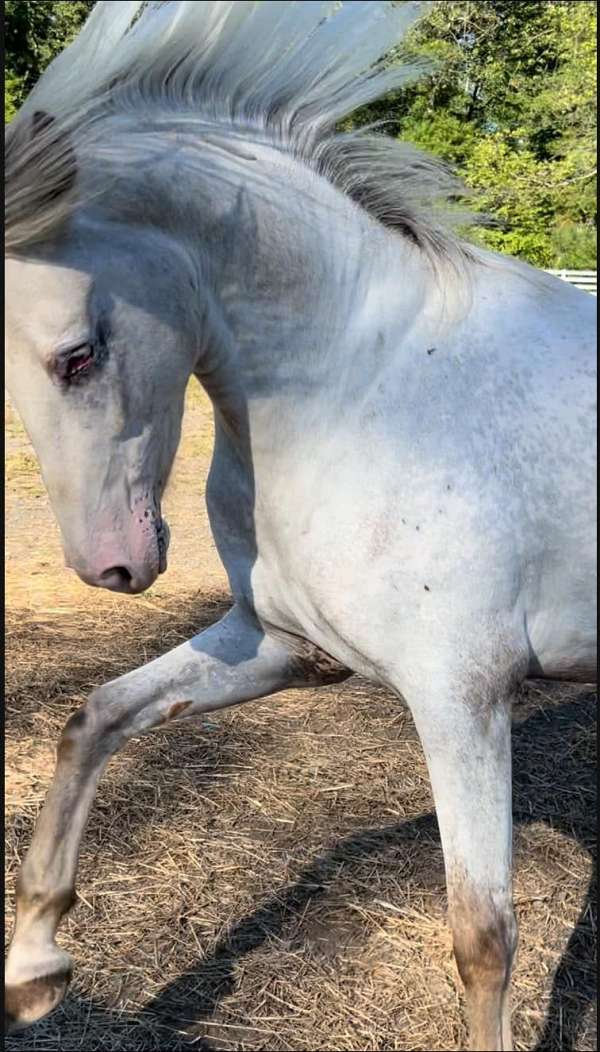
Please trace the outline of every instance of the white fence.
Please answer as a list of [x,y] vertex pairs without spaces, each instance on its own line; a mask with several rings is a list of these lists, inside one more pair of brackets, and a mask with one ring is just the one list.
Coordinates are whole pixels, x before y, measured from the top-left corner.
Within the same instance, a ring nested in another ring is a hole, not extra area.
[[574,285],[582,290],[587,291],[596,297],[597,291],[597,274],[596,270],[589,270],[573,271],[565,269],[547,270],[547,272]]

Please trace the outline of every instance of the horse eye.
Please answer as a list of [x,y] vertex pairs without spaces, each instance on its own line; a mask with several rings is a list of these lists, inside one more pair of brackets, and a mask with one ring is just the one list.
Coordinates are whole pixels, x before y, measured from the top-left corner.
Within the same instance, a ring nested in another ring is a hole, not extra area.
[[94,362],[95,355],[94,348],[91,344],[86,343],[66,351],[61,352],[55,359],[55,370],[59,379],[66,383],[75,382],[89,371]]

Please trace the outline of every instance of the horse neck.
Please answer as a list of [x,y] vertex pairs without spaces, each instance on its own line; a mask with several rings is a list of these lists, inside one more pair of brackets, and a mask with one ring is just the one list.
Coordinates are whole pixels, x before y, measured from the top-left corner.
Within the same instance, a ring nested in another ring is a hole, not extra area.
[[384,229],[328,182],[275,150],[252,145],[252,160],[236,164],[235,175],[198,187],[195,198],[200,234],[196,252],[210,292],[211,335],[199,357],[197,373],[217,408],[225,407],[231,416],[232,405],[240,401],[251,415],[255,406],[268,404],[276,413],[284,400],[287,413],[299,412],[308,398],[332,404],[332,391],[351,396],[352,387],[363,389],[380,365],[383,345],[392,353],[420,314],[434,283],[419,250],[399,235]]
[[177,241],[197,273],[198,293],[197,321],[199,348],[195,372],[220,412],[229,417],[257,417],[259,406],[278,414],[284,401],[287,416],[303,412],[307,402],[320,403],[321,412],[336,412],[336,403],[363,392],[381,368],[382,353],[394,354],[435,299],[435,282],[421,252],[406,238],[383,227],[327,180],[273,145],[238,138],[212,126],[205,133],[129,130],[127,150],[137,147],[152,163],[137,165],[133,184],[125,177],[120,194],[113,186],[108,209],[135,223],[140,200],[145,218]]

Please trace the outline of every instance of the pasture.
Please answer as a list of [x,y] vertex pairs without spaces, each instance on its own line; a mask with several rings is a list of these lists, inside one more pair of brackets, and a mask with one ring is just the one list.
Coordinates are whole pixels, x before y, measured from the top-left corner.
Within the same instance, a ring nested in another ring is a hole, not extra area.
[[[76,976],[65,1004],[51,1018],[7,1043],[8,1052],[207,1050],[442,1050],[459,1047],[466,1037],[445,913],[443,862],[423,756],[408,710],[388,693],[356,677],[338,686],[286,693],[135,740],[113,760],[99,792],[82,850],[78,902],[58,939],[76,959]],[[51,775],[54,744],[64,722],[91,688],[156,656],[218,618],[228,605],[227,584],[204,517],[198,518],[211,450],[212,425],[208,402],[196,386],[189,390],[182,443],[164,507],[172,529],[170,568],[147,593],[134,599],[87,587],[63,567],[58,534],[32,452],[11,409],[7,406],[7,565],[7,915],[11,919],[15,871],[22,860]],[[589,688],[535,682],[519,696],[514,713],[515,899],[521,938],[514,982],[516,1048],[590,1052],[596,1048],[593,1014],[595,922],[590,894],[595,801],[593,784],[594,698]]]

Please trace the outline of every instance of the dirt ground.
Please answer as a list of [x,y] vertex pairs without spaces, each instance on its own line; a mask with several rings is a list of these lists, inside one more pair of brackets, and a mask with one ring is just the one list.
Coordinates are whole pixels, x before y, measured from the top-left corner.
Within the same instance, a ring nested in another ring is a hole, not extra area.
[[[443,863],[423,756],[408,710],[385,691],[356,678],[332,688],[288,693],[134,741],[115,760],[101,785],[82,851],[78,903],[62,929],[61,942],[77,961],[74,981],[65,1005],[48,1020],[7,1043],[8,1052],[179,1050],[449,1050],[464,1046],[464,1016],[445,918]],[[25,851],[52,772],[54,743],[61,726],[91,688],[156,656],[219,617],[228,605],[226,582],[209,534],[202,498],[211,446],[211,417],[203,395],[189,393],[182,445],[165,508],[172,530],[170,569],[148,593],[133,599],[86,588],[63,564],[58,535],[30,448],[9,406],[6,421],[7,752],[6,805],[9,932],[16,869]],[[517,1049],[595,1051],[594,999],[595,918],[591,883],[594,824],[594,696],[589,688],[533,683],[517,699],[514,721],[516,850],[515,885],[522,943],[514,981],[514,1017]]]

